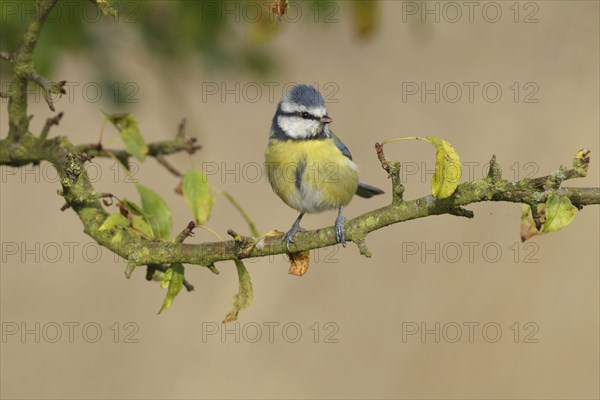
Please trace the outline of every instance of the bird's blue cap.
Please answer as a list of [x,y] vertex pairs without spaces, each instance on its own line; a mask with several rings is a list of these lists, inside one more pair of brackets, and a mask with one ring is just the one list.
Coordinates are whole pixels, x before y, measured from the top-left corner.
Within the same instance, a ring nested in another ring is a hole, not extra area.
[[291,88],[288,92],[286,96],[287,100],[294,103],[306,106],[307,108],[325,106],[325,103],[323,98],[318,90],[312,86],[307,85],[303,84],[299,84]]

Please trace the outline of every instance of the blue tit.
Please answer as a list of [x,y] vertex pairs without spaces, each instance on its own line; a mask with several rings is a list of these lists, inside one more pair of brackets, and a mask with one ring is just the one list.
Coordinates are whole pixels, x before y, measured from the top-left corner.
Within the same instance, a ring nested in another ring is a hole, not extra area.
[[384,193],[378,188],[359,182],[357,165],[353,161],[348,149],[329,127],[332,120],[328,115],[324,100],[318,90],[309,85],[295,85],[280,101],[273,119],[268,146],[265,155],[265,160],[267,175],[273,190],[287,205],[301,212],[284,238],[288,252],[295,233],[305,230],[300,227],[300,222],[305,213],[318,213],[326,210],[337,209],[338,215],[334,225],[337,242],[345,245],[343,208],[349,203],[355,194],[367,198]]

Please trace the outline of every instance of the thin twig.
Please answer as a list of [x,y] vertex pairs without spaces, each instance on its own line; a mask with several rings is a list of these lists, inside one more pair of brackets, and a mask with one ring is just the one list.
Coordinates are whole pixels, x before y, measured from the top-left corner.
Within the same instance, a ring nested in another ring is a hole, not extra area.
[[175,243],[183,243],[184,240],[189,237],[193,235],[193,229],[197,226],[194,221],[190,221],[186,227],[173,241]]
[[[181,177],[184,175],[172,165],[165,157],[165,156],[185,151],[190,154],[192,154],[203,146],[196,144],[196,137],[185,138],[185,118],[179,125],[175,139],[167,141],[154,142],[148,144],[148,151],[147,155],[156,159],[159,164],[160,164],[176,177]],[[94,157],[107,158],[116,158],[126,166],[131,155],[126,150],[108,149],[104,148],[100,143],[96,144],[84,144],[76,146],[79,152],[84,152]]]
[[183,174],[170,164],[163,155],[156,155],[155,158],[159,164],[160,164],[164,167],[170,172],[177,177],[181,177],[184,175]]
[[45,141],[49,133],[51,127],[55,125],[59,125],[59,123],[63,116],[63,112],[59,112],[56,116],[47,119],[44,127],[40,135],[40,139]]
[[55,108],[53,103],[52,94],[57,94],[60,96],[67,93],[64,87],[67,82],[64,80],[57,83],[48,81],[47,79],[40,75],[35,71],[31,71],[28,76],[30,80],[38,84],[44,91],[44,98],[50,109],[54,112]]

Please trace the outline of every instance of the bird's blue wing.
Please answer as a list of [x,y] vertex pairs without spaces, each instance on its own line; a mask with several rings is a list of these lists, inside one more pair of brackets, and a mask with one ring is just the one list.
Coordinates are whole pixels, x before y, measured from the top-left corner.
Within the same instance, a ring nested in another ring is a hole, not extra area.
[[346,146],[336,135],[331,132],[331,135],[337,148],[341,151],[342,154],[351,160],[353,159],[349,150]]
[[[380,189],[362,182],[359,182],[356,192],[357,195],[364,198],[369,198],[378,195],[385,193]],[[341,140],[332,132],[330,132],[336,146],[340,150],[343,155],[352,160],[351,154],[349,150]]]

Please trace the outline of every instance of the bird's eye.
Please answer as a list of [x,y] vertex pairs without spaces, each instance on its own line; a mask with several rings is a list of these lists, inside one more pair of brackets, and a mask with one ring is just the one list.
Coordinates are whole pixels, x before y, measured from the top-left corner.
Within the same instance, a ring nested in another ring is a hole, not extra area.
[[302,112],[301,116],[303,117],[301,118],[308,119],[310,116],[311,115],[307,112]]

